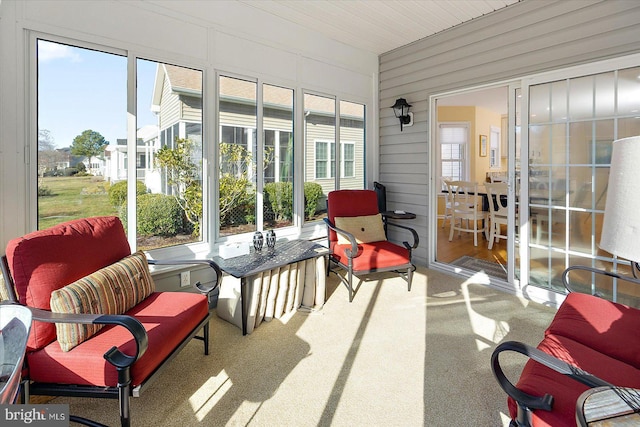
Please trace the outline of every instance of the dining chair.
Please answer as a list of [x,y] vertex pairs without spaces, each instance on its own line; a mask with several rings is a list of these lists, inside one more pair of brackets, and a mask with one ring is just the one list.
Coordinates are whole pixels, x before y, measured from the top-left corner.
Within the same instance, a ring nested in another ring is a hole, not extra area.
[[442,177],[441,180],[444,193],[444,202],[445,200],[444,208],[444,212],[442,218],[442,228],[445,228],[447,220],[451,221],[452,213],[453,194],[449,184],[452,180],[448,177]]
[[449,184],[453,198],[452,201],[452,214],[449,241],[453,241],[454,232],[457,231],[459,236],[463,232],[473,233],[474,237],[474,246],[478,246],[478,234],[484,233],[488,239],[488,213],[482,210],[482,198],[478,193],[478,184],[474,182],[464,181],[451,181]]
[[508,213],[507,202],[508,184],[503,182],[497,183],[489,183],[485,184],[489,207],[489,238],[488,249],[491,250],[494,243],[500,240],[500,238],[507,239],[507,232],[505,227],[505,234],[502,234],[502,225],[507,226],[508,222],[507,217]]

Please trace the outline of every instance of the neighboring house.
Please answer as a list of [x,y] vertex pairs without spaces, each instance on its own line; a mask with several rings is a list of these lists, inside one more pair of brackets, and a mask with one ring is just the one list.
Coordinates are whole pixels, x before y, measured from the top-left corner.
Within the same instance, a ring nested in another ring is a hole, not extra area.
[[[176,138],[188,138],[196,142],[196,147],[201,147],[202,135],[202,73],[196,70],[164,64],[158,65],[151,109],[158,114],[161,146],[172,146]],[[328,98],[310,97],[305,100],[306,122],[305,181],[319,182],[325,194],[335,188],[335,168],[329,167],[334,159],[335,115],[335,100]],[[239,79],[222,77],[219,81],[220,87],[219,130],[220,142],[238,144],[251,153],[256,149],[256,113],[255,85]],[[269,162],[264,167],[264,183],[292,180],[293,173],[284,166],[287,157],[292,155],[291,146],[293,135],[292,128],[292,100],[289,93],[267,84],[264,89],[265,107],[263,114],[265,138],[265,148],[271,153]],[[364,158],[364,109],[362,105],[346,103],[341,108],[341,188],[362,188],[364,181],[364,162],[355,160]],[[249,171],[249,178],[254,181],[253,172]]]
[[[137,179],[143,182],[148,189],[152,192],[160,192],[161,188],[160,181],[160,173],[154,166],[154,160],[155,154],[159,148],[158,127],[154,125],[149,125],[138,129],[137,135],[136,172]],[[105,180],[112,182],[112,183],[127,179],[128,162],[127,161],[127,139],[117,139],[116,144],[110,144],[105,150],[105,159],[103,168]]]

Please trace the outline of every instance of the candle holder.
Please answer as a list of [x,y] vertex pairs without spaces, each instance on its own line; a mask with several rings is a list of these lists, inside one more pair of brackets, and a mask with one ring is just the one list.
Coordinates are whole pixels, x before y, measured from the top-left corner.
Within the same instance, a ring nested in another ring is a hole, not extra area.
[[264,239],[262,233],[258,231],[256,231],[253,236],[253,245],[255,250],[260,252],[263,246]]
[[276,235],[274,231],[275,230],[269,230],[266,234],[266,243],[268,248],[272,248],[275,246],[276,240]]

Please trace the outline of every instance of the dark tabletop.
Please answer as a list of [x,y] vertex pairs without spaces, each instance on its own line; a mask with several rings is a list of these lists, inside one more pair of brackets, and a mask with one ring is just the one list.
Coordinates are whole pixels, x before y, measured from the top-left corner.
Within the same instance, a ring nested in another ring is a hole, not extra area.
[[416,218],[416,214],[409,212],[398,213],[394,211],[385,211],[381,212],[382,216],[388,219],[412,219]]
[[274,248],[263,247],[261,251],[256,251],[251,247],[251,254],[225,259],[215,255],[212,260],[217,263],[221,270],[237,278],[247,277],[286,265],[328,254],[328,250],[325,246],[305,240],[295,240],[284,242],[277,241]]

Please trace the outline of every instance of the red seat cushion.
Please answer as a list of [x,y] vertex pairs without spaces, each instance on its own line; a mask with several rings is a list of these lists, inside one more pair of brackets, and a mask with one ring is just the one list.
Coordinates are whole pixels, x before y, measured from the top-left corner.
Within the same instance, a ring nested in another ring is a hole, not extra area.
[[[533,410],[532,421],[532,426],[570,426],[575,425],[576,403],[579,397],[589,387],[530,359],[525,366],[516,386],[522,391],[537,396],[542,396],[546,393],[554,396],[554,403],[551,411],[539,410]],[[543,351],[569,363],[602,379],[616,385],[636,388],[640,388],[640,373],[637,368],[599,352],[569,338],[552,334],[548,334],[537,347]],[[517,407],[515,401],[509,397],[508,404],[511,417],[515,419],[517,412]]]
[[[66,222],[47,229],[36,231],[19,238],[11,240],[7,245],[6,254],[9,267],[20,303],[29,306],[49,310],[51,293],[56,290],[119,260],[131,254],[130,248],[122,224],[118,218],[112,216],[87,218]],[[55,339],[55,325],[34,321],[32,327],[28,343],[28,349],[40,349]]]
[[[131,355],[135,350],[135,343],[130,334],[125,328],[108,326],[104,328],[90,339],[80,344],[68,352],[63,352],[56,340],[41,350],[26,354],[29,368],[29,378],[37,382],[103,386],[117,386],[117,370],[103,358],[103,354],[113,346],[117,346],[125,353]],[[134,316],[145,326],[149,339],[147,351],[132,367],[132,384],[136,386],[146,379],[161,363],[208,314],[208,302],[206,296],[198,294],[182,292],[156,292],[126,313]]]
[[[387,241],[381,241],[377,242],[359,244],[358,247],[359,256],[353,259],[353,266],[354,272],[377,269],[381,270],[396,267],[400,268],[404,265],[409,266],[410,262],[409,252],[407,248]],[[341,245],[335,244],[333,247],[333,255],[335,259],[348,266],[348,260],[344,251],[351,248],[351,244],[345,244]]]

